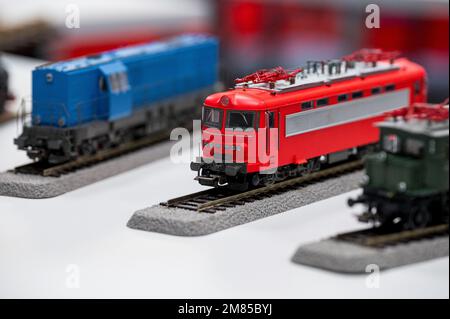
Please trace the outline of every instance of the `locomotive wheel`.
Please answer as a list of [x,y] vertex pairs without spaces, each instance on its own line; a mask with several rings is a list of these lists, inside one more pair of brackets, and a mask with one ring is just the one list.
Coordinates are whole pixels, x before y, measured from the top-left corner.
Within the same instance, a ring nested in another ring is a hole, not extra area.
[[250,183],[252,187],[258,187],[260,185],[261,181],[261,179],[258,173],[255,173],[250,179]]
[[319,159],[311,159],[313,160],[309,160],[307,164],[305,165],[303,170],[301,171],[300,175],[303,176],[307,175],[320,170],[321,168],[321,164]]
[[430,215],[426,207],[421,206],[423,207],[416,208],[412,210],[408,224],[408,228],[410,229],[425,228],[430,223],[431,219]]
[[275,174],[272,174],[265,176],[263,180],[263,184],[264,186],[268,186],[273,185],[276,181],[276,176]]
[[95,151],[92,142],[84,141],[86,142],[83,142],[80,148],[80,151],[81,155],[91,155],[95,153]]

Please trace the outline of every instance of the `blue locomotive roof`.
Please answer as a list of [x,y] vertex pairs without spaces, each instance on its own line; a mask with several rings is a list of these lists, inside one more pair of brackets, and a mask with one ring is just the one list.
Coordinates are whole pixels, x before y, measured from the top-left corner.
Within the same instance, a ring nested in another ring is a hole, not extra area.
[[35,69],[42,70],[52,70],[57,72],[66,73],[83,69],[94,67],[117,60],[130,60],[142,57],[148,55],[152,55],[166,52],[171,49],[179,49],[207,43],[215,43],[218,41],[213,37],[204,35],[194,34],[192,35],[183,35],[175,37],[167,41],[158,41],[147,44],[129,46],[113,50],[96,55],[82,57],[70,60],[47,64],[41,66]]
[[33,71],[33,124],[38,125],[48,125],[60,127],[71,127],[96,120],[112,121],[129,116],[137,109],[153,106],[157,103],[163,103],[185,94],[192,94],[211,87],[217,82],[218,56],[218,40],[212,36],[200,35],[182,35],[166,40],[120,48],[95,55],[42,65]]

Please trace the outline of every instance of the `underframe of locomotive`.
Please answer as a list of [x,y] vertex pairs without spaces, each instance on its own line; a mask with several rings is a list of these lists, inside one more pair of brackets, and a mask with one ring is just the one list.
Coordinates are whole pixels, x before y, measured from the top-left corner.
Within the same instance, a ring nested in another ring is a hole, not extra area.
[[356,204],[362,204],[368,209],[358,217],[359,221],[367,223],[371,223],[376,227],[380,227],[396,229],[415,229],[449,222],[449,211],[448,204],[449,196],[448,192],[440,193],[429,195],[418,196],[401,193],[394,194],[380,190],[365,187],[362,195],[355,199],[349,199],[348,203],[351,207]]
[[268,185],[285,180],[318,171],[323,168],[355,158],[359,158],[363,156],[378,145],[368,145],[360,147],[330,154],[310,159],[305,163],[300,165],[292,164],[279,167],[273,170],[249,173],[247,169],[246,163],[229,163],[210,161],[203,158],[198,158],[196,162],[191,162],[191,170],[198,172],[196,179],[202,186],[219,187],[226,187],[233,190],[242,191]]
[[193,114],[199,118],[199,106],[206,91],[202,92],[180,98],[173,101],[154,105],[136,110],[131,116],[114,121],[96,121],[69,128],[62,128],[49,126],[31,125],[24,125],[22,134],[14,141],[19,149],[27,152],[28,157],[36,161],[47,162],[51,164],[61,164],[85,156],[93,155],[100,151],[114,148],[124,143],[136,141],[154,135],[167,132],[174,127],[192,125]]

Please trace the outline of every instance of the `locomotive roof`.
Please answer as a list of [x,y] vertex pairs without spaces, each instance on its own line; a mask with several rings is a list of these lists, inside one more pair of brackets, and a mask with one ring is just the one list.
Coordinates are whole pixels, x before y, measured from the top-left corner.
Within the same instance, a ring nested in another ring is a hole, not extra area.
[[124,47],[98,54],[98,55],[85,56],[69,60],[46,64],[38,67],[36,69],[54,70],[54,71],[66,73],[90,67],[95,67],[102,64],[117,60],[132,58],[148,55],[162,53],[171,49],[176,49],[189,47],[200,44],[215,41],[213,37],[199,34],[193,34],[189,35],[183,35],[174,37],[166,41],[154,41],[150,43],[143,44]]
[[[218,93],[208,96],[205,101],[205,105],[215,107],[234,109],[251,110],[263,110],[267,108],[274,108],[281,107],[299,100],[304,100],[322,98],[337,94],[348,93],[360,90],[362,85],[371,85],[374,87],[387,84],[395,84],[401,81],[410,79],[425,74],[423,68],[407,59],[404,58],[396,60],[392,65],[388,62],[380,62],[377,66],[373,67],[368,65],[357,64],[354,69],[350,70],[346,73],[337,75],[317,74],[307,74],[304,72],[297,74],[295,84],[290,84],[290,82],[285,80],[280,80],[275,83],[275,88],[271,89],[266,83],[261,83],[247,86],[239,85],[228,91]],[[223,107],[221,100],[225,95],[229,101],[229,105]]]
[[378,126],[381,128],[389,128],[404,131],[409,133],[423,135],[435,138],[444,137],[449,135],[449,121],[435,122],[427,120],[419,119],[414,119],[406,120],[403,119],[399,120],[392,120],[379,123]]

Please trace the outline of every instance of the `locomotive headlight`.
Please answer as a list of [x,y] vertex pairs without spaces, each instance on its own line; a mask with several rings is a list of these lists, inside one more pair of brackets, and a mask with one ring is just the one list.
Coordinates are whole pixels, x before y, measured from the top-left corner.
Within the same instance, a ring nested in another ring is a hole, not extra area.
[[362,183],[363,185],[367,185],[370,181],[370,177],[368,175],[364,175],[362,178]]
[[384,152],[380,152],[377,156],[378,160],[383,161],[385,161],[387,158],[387,154]]
[[227,106],[230,104],[230,98],[227,96],[225,95],[221,97],[220,101],[221,105],[226,107]]
[[398,184],[398,189],[403,192],[407,190],[407,186],[406,182],[403,182],[403,181]]

